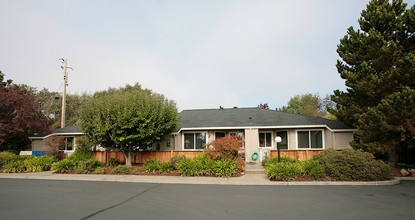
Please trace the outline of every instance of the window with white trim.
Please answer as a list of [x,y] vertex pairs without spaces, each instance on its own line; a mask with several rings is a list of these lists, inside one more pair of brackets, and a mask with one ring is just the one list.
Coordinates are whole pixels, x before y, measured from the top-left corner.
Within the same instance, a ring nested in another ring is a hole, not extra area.
[[206,135],[207,134],[203,132],[200,132],[196,133],[184,133],[184,149],[196,150],[199,149],[204,149],[207,140]]
[[277,143],[279,149],[288,149],[288,132],[286,131],[277,131],[276,135],[280,137],[281,137],[281,142]]
[[270,132],[259,132],[259,147],[272,147],[272,133]]
[[298,147],[300,149],[322,149],[323,147],[323,131],[321,130],[309,130],[307,131],[297,131],[297,135]]
[[215,132],[215,140],[221,138],[225,137],[226,135],[226,133],[224,132],[218,131],[220,132]]
[[64,137],[64,141],[63,146],[59,147],[59,150],[70,151],[74,150],[74,137],[72,136],[66,136],[68,137]]

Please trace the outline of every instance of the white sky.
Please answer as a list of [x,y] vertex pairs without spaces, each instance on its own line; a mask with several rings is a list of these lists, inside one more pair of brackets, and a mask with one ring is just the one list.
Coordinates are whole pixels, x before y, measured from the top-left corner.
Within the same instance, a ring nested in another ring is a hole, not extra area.
[[[345,89],[344,82],[340,77],[335,67],[338,56],[336,52],[337,45],[349,26],[357,27],[357,21],[369,0],[272,0],[208,0],[149,0],[145,1],[61,0],[0,0],[0,70],[16,83],[23,83],[40,89],[44,87],[52,91],[62,92],[63,73],[60,58],[67,58],[74,71],[69,71],[69,93],[93,92],[126,85],[138,83],[177,102],[179,110],[190,109],[228,107],[255,107],[260,103],[268,103],[272,109],[286,105],[289,99],[295,95],[307,93],[331,94],[334,89]],[[415,0],[406,1],[411,7]]]

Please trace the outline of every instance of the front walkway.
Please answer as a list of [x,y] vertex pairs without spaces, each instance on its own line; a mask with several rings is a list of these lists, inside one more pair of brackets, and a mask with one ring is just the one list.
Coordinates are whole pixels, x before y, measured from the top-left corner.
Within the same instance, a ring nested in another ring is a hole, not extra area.
[[261,163],[262,162],[257,162],[259,163],[245,163],[245,173],[248,174],[265,174],[265,172],[264,168]]

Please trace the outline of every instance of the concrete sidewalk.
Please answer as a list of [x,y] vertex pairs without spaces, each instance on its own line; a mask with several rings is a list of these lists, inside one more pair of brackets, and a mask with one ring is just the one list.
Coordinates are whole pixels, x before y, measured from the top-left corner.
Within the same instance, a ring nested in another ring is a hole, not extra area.
[[128,182],[147,183],[187,184],[205,184],[228,185],[258,185],[262,186],[269,185],[283,185],[287,186],[292,185],[354,185],[352,186],[361,185],[395,185],[400,183],[400,180],[415,180],[415,177],[409,178],[397,178],[387,181],[377,181],[367,182],[353,181],[349,182],[331,181],[290,181],[286,182],[282,181],[270,181],[265,174],[257,173],[248,173],[240,177],[225,178],[209,177],[192,177],[170,176],[136,175],[111,175],[89,174],[54,174],[50,171],[45,172],[31,173],[14,173],[10,174],[0,173],[0,178],[23,179],[50,180],[69,180],[92,181]]

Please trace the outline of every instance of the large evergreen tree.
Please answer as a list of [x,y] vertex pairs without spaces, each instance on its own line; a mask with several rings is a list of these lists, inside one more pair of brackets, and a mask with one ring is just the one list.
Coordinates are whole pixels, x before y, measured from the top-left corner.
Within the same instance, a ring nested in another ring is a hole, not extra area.
[[399,151],[413,147],[415,143],[415,106],[414,102],[415,94],[415,6],[408,8],[406,3],[401,0],[372,0],[368,4],[366,9],[362,11],[359,21],[360,29],[349,28],[344,38],[340,40],[337,51],[341,59],[337,63],[337,68],[347,87],[347,92],[335,90],[332,99],[338,105],[332,112],[339,120],[357,128],[355,139],[352,143],[353,147],[362,149],[378,155],[386,155],[390,162],[397,163]]

